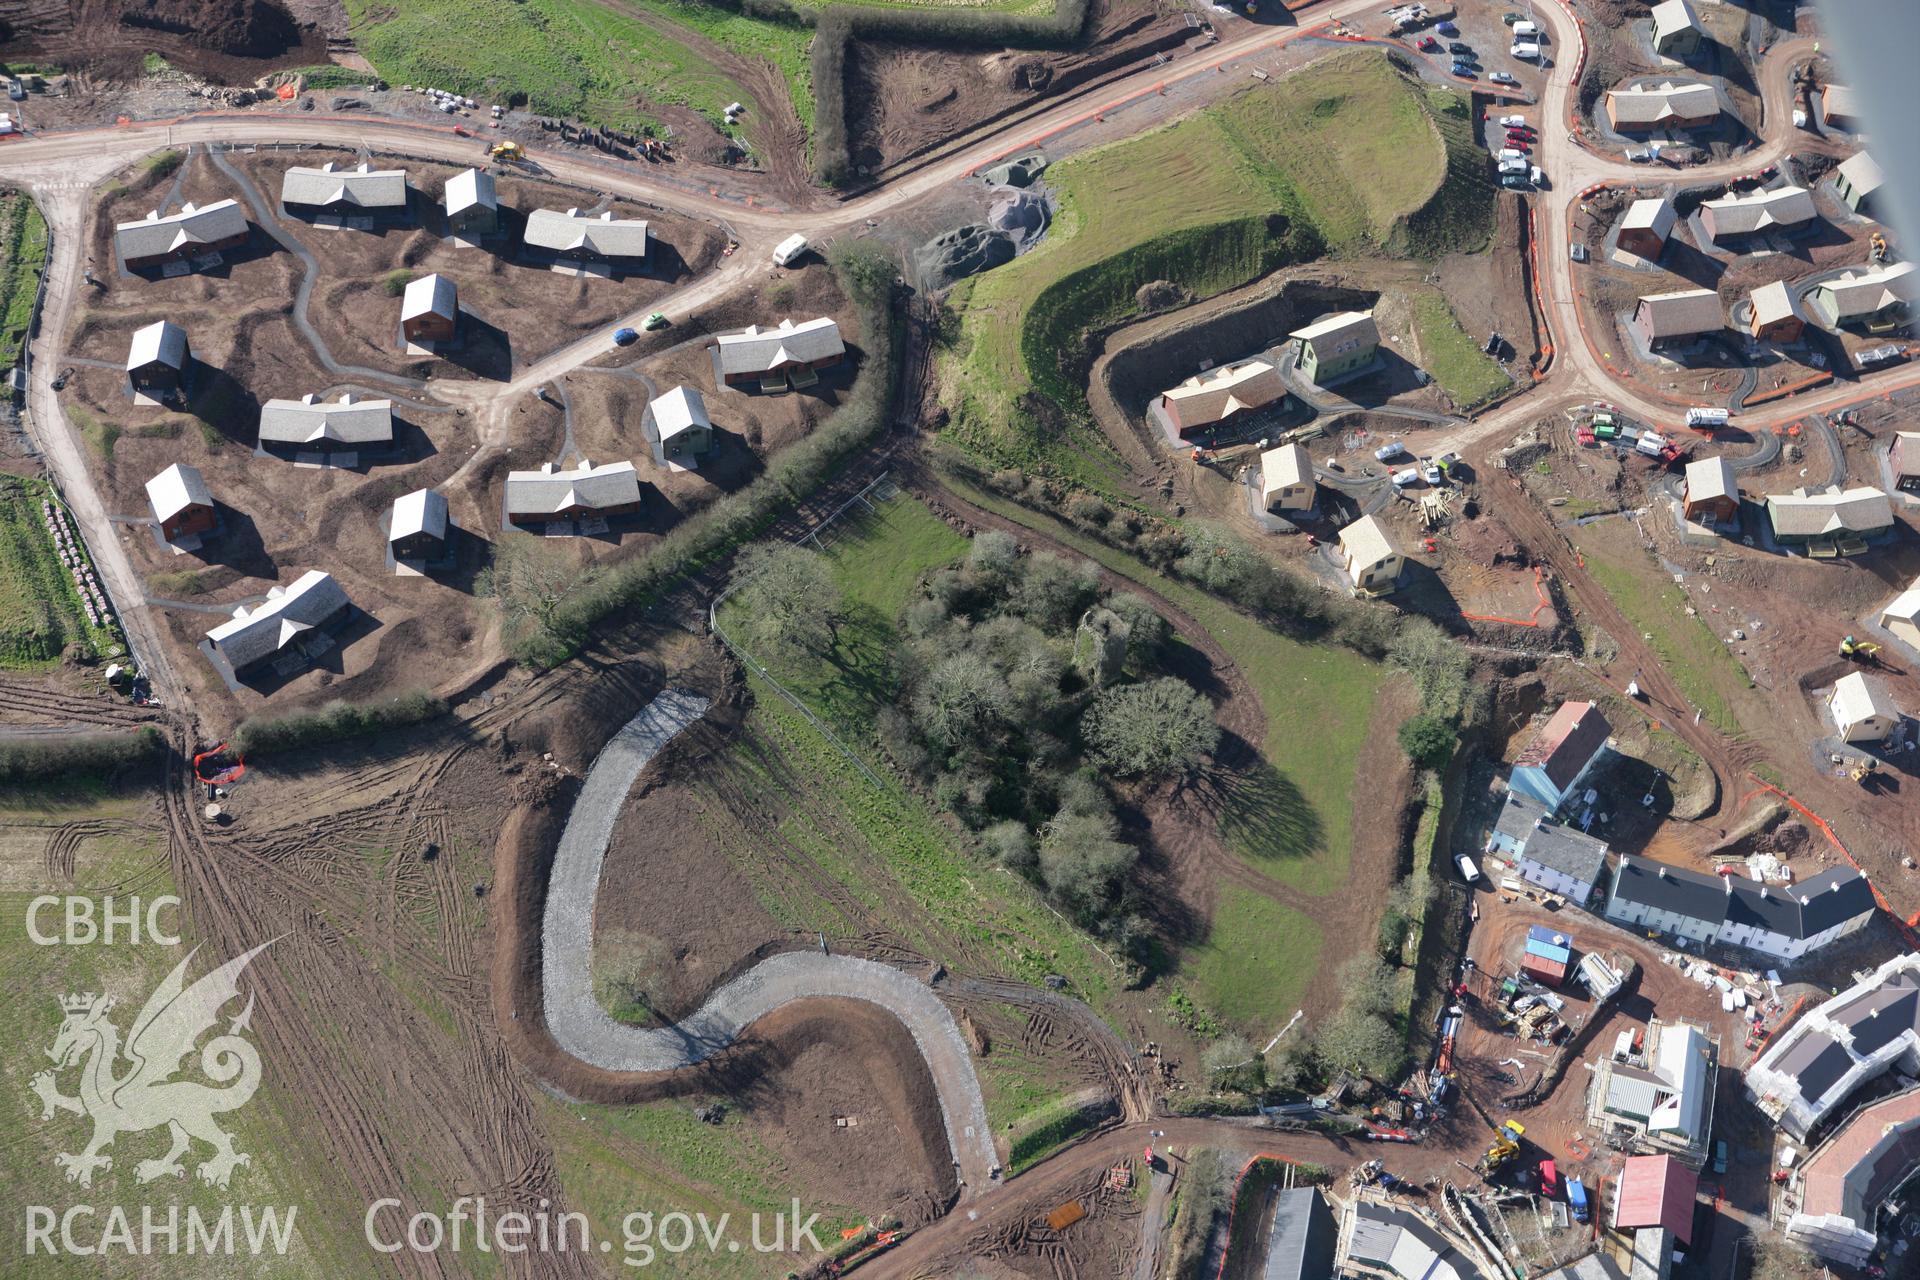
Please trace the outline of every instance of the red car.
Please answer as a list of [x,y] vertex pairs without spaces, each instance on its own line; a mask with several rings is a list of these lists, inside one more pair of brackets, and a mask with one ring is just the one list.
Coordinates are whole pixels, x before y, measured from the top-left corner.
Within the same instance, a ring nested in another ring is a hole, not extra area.
[[1506,141],[1509,146],[1525,150],[1529,149],[1533,140],[1525,135],[1510,133],[1507,136]]
[[1424,36],[1418,43],[1418,49],[1427,52],[1441,52],[1443,47],[1438,40],[1431,36]]

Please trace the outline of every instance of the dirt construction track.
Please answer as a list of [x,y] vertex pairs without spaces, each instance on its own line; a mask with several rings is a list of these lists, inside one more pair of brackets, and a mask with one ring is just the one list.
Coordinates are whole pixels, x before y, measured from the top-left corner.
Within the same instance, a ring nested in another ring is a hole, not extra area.
[[650,703],[609,741],[592,766],[562,835],[552,870],[543,923],[544,1006],[550,1032],[561,1049],[594,1067],[623,1072],[661,1072],[696,1066],[735,1043],[745,1027],[793,1001],[826,997],[864,1001],[890,1012],[909,1031],[933,1078],[950,1147],[960,1171],[964,1192],[990,1187],[997,1163],[982,1095],[965,1042],[950,1012],[930,990],[895,968],[870,961],[815,952],[790,952],[765,960],[717,991],[701,1008],[672,1028],[648,1029],[620,1025],[595,1001],[589,968],[594,903],[603,860],[619,810],[640,772],[665,744],[706,712],[707,698],[670,689]]

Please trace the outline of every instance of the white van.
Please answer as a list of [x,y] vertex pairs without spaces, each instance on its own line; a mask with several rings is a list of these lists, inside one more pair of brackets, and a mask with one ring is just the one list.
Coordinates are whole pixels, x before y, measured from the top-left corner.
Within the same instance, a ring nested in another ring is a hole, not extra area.
[[1393,473],[1390,478],[1393,485],[1397,488],[1405,488],[1420,482],[1421,477],[1418,468],[1409,468]]
[[1503,148],[1496,153],[1496,159],[1502,161],[1525,160],[1527,153],[1515,148]]
[[1474,860],[1469,856],[1463,854],[1456,857],[1456,864],[1463,878],[1470,884],[1476,884],[1480,878],[1480,872]]
[[1510,49],[1510,56],[1516,59],[1531,61],[1539,59],[1540,55],[1540,46],[1530,41],[1520,41],[1513,44]]
[[808,251],[809,243],[805,236],[796,233],[781,242],[773,251],[772,260],[776,266],[785,267]]
[[1516,42],[1523,41],[1537,44],[1540,34],[1540,27],[1535,23],[1528,20],[1522,20],[1512,24],[1512,35]]

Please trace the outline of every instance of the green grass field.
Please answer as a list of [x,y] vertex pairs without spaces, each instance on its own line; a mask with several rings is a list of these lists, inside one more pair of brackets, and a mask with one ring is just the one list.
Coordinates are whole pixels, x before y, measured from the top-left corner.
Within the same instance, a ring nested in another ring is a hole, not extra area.
[[70,573],[60,561],[44,523],[41,502],[51,491],[43,481],[0,475],[0,669],[38,670],[58,661],[66,644],[83,640],[103,652],[118,642],[110,632],[88,625]]
[[5,260],[0,262],[0,370],[18,364],[32,318],[32,310],[48,247],[48,234],[44,218],[31,198],[20,193],[0,198],[0,244],[5,246]]
[[696,109],[718,124],[726,104],[741,99],[759,110],[771,109],[672,35],[675,25],[689,28],[744,56],[768,59],[783,72],[802,122],[812,124],[812,98],[806,51],[812,32],[801,24],[781,24],[720,9],[668,0],[639,0],[630,8],[581,0],[422,0],[400,7],[364,0],[347,0],[351,28],[362,54],[392,83],[436,86],[491,101],[521,96],[532,111],[629,129],[652,124],[635,97]]
[[[1378,52],[1337,55],[1154,133],[1062,161],[1046,175],[1060,202],[1052,230],[1033,252],[956,287],[949,302],[961,320],[941,363],[942,398],[951,415],[950,435],[976,452],[1006,461],[1047,463],[1097,485],[1114,474],[1110,453],[1085,413],[1084,391],[1067,368],[1081,332],[1117,324],[1137,312],[1134,291],[1149,280],[1170,279],[1202,298],[1241,285],[1281,266],[1327,253],[1446,252],[1484,244],[1491,204],[1484,178],[1464,178],[1467,164],[1485,165],[1457,146],[1467,104],[1449,91],[1431,93],[1401,74]],[[1036,414],[1024,397],[1035,390],[1055,402],[1059,415]]]
[[1183,960],[1180,973],[1197,1004],[1250,1034],[1280,1030],[1315,975],[1323,942],[1321,931],[1310,917],[1258,893],[1232,886],[1222,889],[1205,941]]
[[1442,293],[1424,288],[1414,295],[1414,321],[1423,365],[1460,410],[1470,410],[1505,392],[1512,384],[1512,378],[1463,330]]
[[1607,525],[1619,522],[1603,522],[1573,531],[1573,542],[1584,557],[1586,569],[1636,628],[1650,637],[1652,647],[1687,699],[1722,733],[1738,737],[1744,732],[1734,705],[1752,685],[1751,678],[1726,646],[1697,615],[1688,615],[1689,600],[1685,592],[1635,546],[1626,546],[1626,539],[1612,537]]
[[[236,1171],[226,1192],[200,1183],[192,1173],[208,1149],[198,1143],[185,1160],[188,1175],[139,1184],[134,1175],[137,1161],[162,1155],[168,1146],[164,1129],[123,1132],[110,1149],[115,1163],[86,1190],[67,1183],[53,1156],[82,1149],[91,1131],[91,1121],[62,1111],[44,1121],[29,1086],[34,1075],[51,1065],[46,1055],[64,1018],[58,997],[71,992],[107,993],[120,1002],[110,1018],[125,1032],[151,992],[194,945],[190,935],[179,945],[38,945],[27,932],[28,905],[40,893],[80,894],[100,904],[103,894],[157,896],[172,892],[166,842],[158,833],[90,837],[79,844],[71,887],[49,876],[44,849],[55,827],[86,817],[148,817],[149,799],[108,799],[90,807],[38,809],[16,797],[0,811],[0,978],[14,997],[13,1012],[0,1035],[0,1091],[11,1103],[7,1142],[0,1143],[0,1183],[11,1190],[14,1205],[99,1205],[100,1218],[90,1225],[95,1236],[106,1226],[106,1205],[125,1206],[138,1241],[142,1206],[151,1206],[163,1222],[171,1205],[184,1217],[190,1206],[212,1222],[227,1205],[297,1206],[295,1233],[286,1257],[194,1257],[187,1271],[205,1277],[343,1275],[365,1260],[358,1239],[334,1241],[312,1210],[335,1176],[278,1108],[271,1061],[266,1064],[266,1085],[246,1106],[219,1119],[253,1163]],[[157,1275],[154,1259],[117,1252],[94,1258],[25,1256],[21,1213],[16,1208],[7,1277],[129,1277]],[[60,1092],[74,1094],[78,1072],[70,1067],[57,1075]],[[162,927],[186,929],[178,908],[160,914]],[[58,908],[39,917],[40,929],[60,933]],[[207,972],[210,958],[202,954],[188,971],[189,981]],[[83,1241],[90,1226],[82,1219],[76,1232]]]

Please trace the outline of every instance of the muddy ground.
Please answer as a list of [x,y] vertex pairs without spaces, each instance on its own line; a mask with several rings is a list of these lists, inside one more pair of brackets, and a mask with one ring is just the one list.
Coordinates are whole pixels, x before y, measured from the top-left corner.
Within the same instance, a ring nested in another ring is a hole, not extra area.
[[146,54],[157,51],[175,65],[230,83],[246,84],[274,69],[326,63],[328,31],[345,27],[345,12],[335,0],[294,0],[289,5],[270,0],[144,0],[81,0],[77,3],[31,0],[11,7],[0,24],[0,45],[6,45],[10,58],[77,69],[105,77],[131,78],[139,75]]
[[1177,11],[1145,0],[1095,0],[1089,13],[1086,38],[1071,50],[944,50],[883,41],[855,41],[849,46],[846,71],[847,125],[853,162],[862,174],[878,179],[902,162],[963,137],[983,125],[1133,67],[1161,50],[1179,46],[1194,34]]

